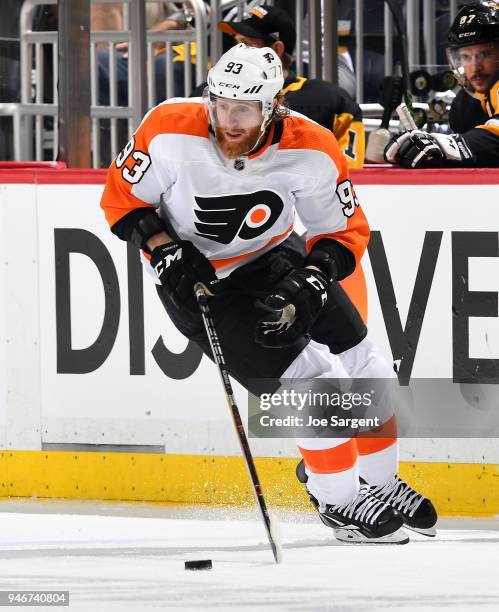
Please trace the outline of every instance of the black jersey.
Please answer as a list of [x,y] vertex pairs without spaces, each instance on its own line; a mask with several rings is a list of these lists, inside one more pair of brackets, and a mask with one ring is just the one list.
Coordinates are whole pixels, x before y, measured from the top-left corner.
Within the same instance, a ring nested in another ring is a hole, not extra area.
[[[317,79],[307,79],[303,77],[297,77],[294,73],[290,72],[284,83],[282,91],[285,97],[286,105],[291,109],[304,115],[333,132],[337,140],[350,168],[360,168],[364,165],[365,142],[365,133],[360,106],[342,88],[329,82]],[[201,97],[207,83],[195,87],[190,97]]]
[[473,167],[499,167],[499,81],[497,79],[486,94],[482,94],[478,100],[463,90],[458,93],[451,106],[449,117],[450,126],[453,132],[461,134],[475,157]]
[[458,134],[462,134],[467,131],[485,123],[489,118],[488,114],[483,108],[480,101],[469,94],[465,90],[461,89],[456,96],[452,103],[449,114],[449,122],[452,132]]
[[340,87],[329,82],[317,79],[307,79],[303,77],[298,77],[290,72],[284,83],[282,92],[285,96],[287,105],[293,110],[301,113],[328,129],[333,130],[335,119],[345,114],[350,116],[351,120],[362,121],[362,113],[359,105]]
[[291,109],[304,115],[330,130],[334,133],[346,158],[350,167],[362,167],[364,162],[365,142],[365,134],[360,106],[340,87],[332,83],[317,79],[307,79],[303,77],[298,77],[291,71],[284,83],[282,92],[285,96],[286,103]]

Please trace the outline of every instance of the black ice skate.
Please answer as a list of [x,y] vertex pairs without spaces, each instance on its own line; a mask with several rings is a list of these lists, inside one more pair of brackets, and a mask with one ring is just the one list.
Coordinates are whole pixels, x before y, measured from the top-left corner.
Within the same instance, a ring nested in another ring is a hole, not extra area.
[[405,521],[403,526],[416,532],[433,538],[436,534],[437,513],[431,501],[413,489],[404,481],[395,474],[392,479],[385,485],[376,486],[370,485],[371,494],[389,505],[400,513]]
[[[334,529],[335,537],[342,542],[351,543],[374,544],[405,544],[409,542],[408,536],[401,528],[403,524],[403,518],[399,513],[387,504],[374,497],[371,493],[369,485],[362,484],[357,495],[351,502],[340,505],[332,505],[320,503],[316,498],[307,491],[313,504],[319,512],[319,517],[325,525]],[[297,465],[296,474],[299,481],[306,485],[308,478],[305,472],[303,461]]]

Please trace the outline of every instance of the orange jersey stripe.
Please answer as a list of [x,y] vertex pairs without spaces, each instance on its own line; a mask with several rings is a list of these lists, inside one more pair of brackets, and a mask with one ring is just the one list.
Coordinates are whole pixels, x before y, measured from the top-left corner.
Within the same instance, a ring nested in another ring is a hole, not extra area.
[[351,275],[340,281],[340,284],[356,307],[364,322],[367,326],[368,316],[368,298],[367,289],[364,272],[361,264],[359,264]]
[[282,233],[271,238],[268,243],[259,249],[251,252],[245,253],[241,255],[229,258],[216,260],[214,259],[210,259],[211,264],[213,265],[216,270],[238,263],[254,255],[263,251],[276,242],[290,234],[293,228],[293,225],[290,225],[286,231]]
[[[330,131],[312,122],[300,117],[292,116],[286,119],[287,122],[295,122],[297,129],[285,130],[279,144],[279,149],[307,149],[319,151],[327,154],[335,165],[338,171],[337,185],[350,180],[347,162],[345,157],[341,151],[337,141]],[[331,238],[341,243],[353,253],[358,264],[366,248],[370,234],[368,222],[360,206],[354,205],[354,213],[349,216],[345,216],[346,222],[345,229],[332,233],[315,236],[307,242],[307,252],[319,240],[323,238]],[[352,186],[353,195],[355,193]]]
[[[144,154],[154,137],[162,133],[187,135],[209,138],[208,125],[203,104],[191,102],[173,102],[160,105],[151,110],[145,117],[134,136],[133,151]],[[111,165],[108,172],[106,184],[101,201],[101,206],[108,222],[111,227],[120,219],[133,210],[142,207],[151,206],[156,203],[147,203],[137,198],[132,194],[133,184],[123,179],[123,172],[127,172],[133,175],[142,164],[147,162],[136,158],[132,152],[121,165],[119,155]]]
[[[360,432],[356,438],[357,448],[359,455],[368,455],[385,449],[393,444],[397,441],[397,430],[396,417],[393,416],[382,425],[368,432]],[[382,434],[384,437],[366,437],[368,436],[372,436],[372,432],[378,435]]]
[[[117,172],[109,170],[107,178],[106,185],[101,201],[101,207],[104,211],[106,219],[110,227],[111,227],[120,219],[133,210],[140,208],[155,207],[136,198],[130,192],[131,186],[126,185],[121,177]],[[126,192],[126,197],[123,196]]]
[[342,244],[350,250],[354,255],[358,266],[369,241],[370,231],[366,217],[361,209],[357,208],[355,214],[347,220],[347,228],[331,234],[326,234],[315,236],[311,239],[307,241],[307,250],[309,253],[314,244],[318,241],[325,238],[331,238]]
[[329,155],[340,172],[340,181],[348,177],[348,173],[345,159],[341,152],[337,141],[331,131],[303,117],[292,115],[285,119],[286,126],[290,125],[293,129],[285,129],[279,143],[279,149],[305,149],[321,151]]
[[144,118],[138,131],[143,134],[145,144],[148,148],[152,139],[157,135],[162,133],[179,134],[209,138],[209,126],[204,105],[197,102],[183,102],[177,102],[163,103],[151,110]]
[[298,447],[301,453],[307,468],[312,472],[320,474],[325,474],[341,472],[353,467],[357,458],[357,449],[355,440],[349,440],[349,441],[333,448],[318,450],[311,450]]

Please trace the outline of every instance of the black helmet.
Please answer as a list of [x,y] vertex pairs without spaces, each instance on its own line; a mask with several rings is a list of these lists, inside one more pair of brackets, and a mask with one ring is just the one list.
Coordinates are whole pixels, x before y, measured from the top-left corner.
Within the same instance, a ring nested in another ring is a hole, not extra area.
[[448,33],[447,44],[448,48],[455,48],[487,42],[495,41],[499,39],[499,2],[495,1],[483,1],[465,6],[459,11]]
[[[464,89],[474,97],[480,99],[480,94],[476,91],[466,75],[466,63],[470,64],[474,58],[478,61],[484,61],[488,58],[495,59],[495,72],[490,80],[489,87],[499,78],[499,1],[482,1],[464,6],[458,13],[449,31],[447,41],[447,58],[457,80]],[[467,53],[465,47],[482,45],[482,51],[475,53]]]

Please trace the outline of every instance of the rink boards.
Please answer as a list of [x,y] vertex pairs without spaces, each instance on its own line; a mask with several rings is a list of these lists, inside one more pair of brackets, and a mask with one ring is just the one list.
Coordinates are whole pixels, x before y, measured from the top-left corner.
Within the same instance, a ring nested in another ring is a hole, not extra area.
[[[111,234],[98,205],[105,178],[104,171],[17,170],[0,172],[0,434],[2,495],[225,503],[250,501],[251,494],[217,375],[212,364],[180,336],[163,312],[149,274],[144,274],[136,252]],[[370,249],[362,261],[369,302],[368,318],[370,334],[389,358],[403,359],[407,377],[460,378],[478,369],[490,376],[499,376],[499,322],[497,304],[499,285],[499,246],[498,171],[490,170],[409,172],[390,168],[354,172],[357,194],[373,229]],[[499,514],[499,448],[495,438],[465,439],[401,439],[402,473],[435,500],[441,512],[463,514]],[[298,506],[306,501],[292,474],[297,455],[293,440],[252,440],[252,444],[271,503]],[[400,334],[414,308],[420,314],[413,356],[397,354]],[[362,279],[358,279],[352,293],[365,315]],[[242,413],[246,412],[247,394],[236,384],[236,394]],[[452,305],[459,294],[464,307],[453,314]]]

